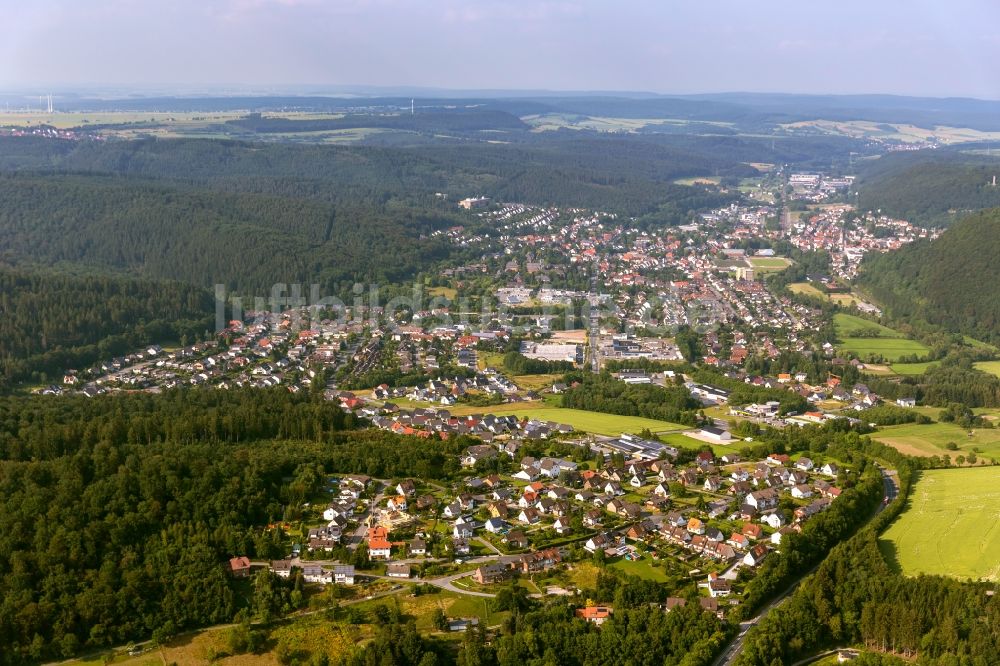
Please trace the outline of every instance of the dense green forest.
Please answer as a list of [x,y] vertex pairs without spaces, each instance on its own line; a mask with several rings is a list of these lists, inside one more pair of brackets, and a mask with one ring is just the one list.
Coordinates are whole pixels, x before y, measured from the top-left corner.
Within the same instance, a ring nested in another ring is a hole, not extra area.
[[199,338],[214,329],[214,301],[207,290],[177,283],[158,283],[130,279],[20,272],[0,268],[0,391],[18,381],[57,381],[67,368],[82,368],[91,363],[133,351],[142,345]]
[[97,142],[54,142],[28,138],[0,138],[0,166],[7,170],[78,172],[124,175],[172,181],[220,191],[251,193],[316,200],[348,207],[391,210],[393,206],[432,205],[437,192],[447,194],[452,201],[478,193],[506,201],[588,207],[633,215],[654,212],[674,196],[690,196],[691,188],[671,184],[674,179],[688,175],[750,175],[755,172],[713,144],[674,145],[606,135],[581,135],[572,133],[523,144],[426,145],[414,149],[401,147],[262,144],[213,140],[148,140]]
[[327,131],[358,128],[380,128],[432,132],[471,132],[513,130],[525,130],[529,127],[518,117],[503,111],[480,109],[436,109],[431,111],[422,110],[420,114],[399,113],[385,114],[348,114],[338,118],[297,120],[275,117],[263,117],[259,114],[252,114],[242,119],[229,121],[229,125],[264,134]]
[[164,638],[182,630],[230,620],[248,603],[249,590],[227,577],[222,563],[234,555],[269,558],[286,554],[277,534],[265,528],[270,521],[297,519],[296,508],[325,487],[329,473],[346,472],[439,479],[458,472],[458,454],[467,442],[425,442],[376,431],[351,431],[353,417],[318,398],[278,391],[174,391],[161,396],[135,395],[100,399],[16,397],[0,398],[0,663],[13,664],[72,655],[77,651],[156,636]]
[[629,385],[614,379],[610,374],[605,373],[596,376],[588,373],[569,373],[565,380],[573,385],[563,393],[561,399],[563,407],[598,412],[658,419],[692,426],[698,423],[697,411],[702,406],[684,386]]
[[[159,279],[181,280],[208,288],[219,282],[247,294],[266,295],[275,282],[310,284],[316,282],[331,290],[356,281],[400,281],[448,254],[444,241],[420,239],[419,235],[455,222],[442,212],[425,212],[416,207],[387,213],[372,209],[354,210],[304,198],[175,188],[147,181],[100,176],[46,176],[0,175],[0,197],[5,203],[0,216],[0,256],[12,263],[80,266]],[[395,258],[390,263],[380,259],[386,252]]]
[[962,333],[987,342],[1000,342],[1000,264],[995,260],[1000,254],[1000,209],[993,209],[968,216],[948,229],[935,241],[920,241],[892,253],[870,255],[863,264],[859,281],[885,309],[889,318],[905,321],[917,327],[921,325]]
[[1000,206],[1000,185],[994,185],[993,178],[1000,176],[1000,160],[948,152],[930,154],[923,150],[918,153],[890,153],[878,159],[865,170],[858,186],[859,196],[858,201],[861,211],[881,209],[885,214],[927,226],[937,226],[949,224],[968,212]]
[[542,374],[564,372],[572,370],[575,365],[570,361],[548,361],[540,359],[531,359],[516,351],[509,351],[503,357],[503,366],[506,371],[514,375],[533,374]]

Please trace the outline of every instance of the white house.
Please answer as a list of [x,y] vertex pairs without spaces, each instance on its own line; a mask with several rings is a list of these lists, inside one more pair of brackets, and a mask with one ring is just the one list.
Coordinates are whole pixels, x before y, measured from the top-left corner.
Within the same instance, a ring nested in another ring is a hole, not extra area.
[[786,522],[782,514],[777,512],[769,513],[761,517],[761,522],[775,529],[778,529],[786,524]]
[[813,496],[812,488],[806,484],[800,484],[793,487],[791,492],[792,497],[798,499],[805,499]]
[[755,567],[761,563],[768,553],[767,546],[764,544],[757,544],[747,552],[743,559],[744,564],[751,567]]
[[355,574],[353,565],[334,565],[332,572],[332,581],[337,584],[350,585],[354,585],[354,578]]

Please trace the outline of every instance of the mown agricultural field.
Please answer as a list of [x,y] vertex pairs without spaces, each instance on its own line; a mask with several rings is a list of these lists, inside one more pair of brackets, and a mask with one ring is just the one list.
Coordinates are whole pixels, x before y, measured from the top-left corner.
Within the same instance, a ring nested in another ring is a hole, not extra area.
[[980,370],[994,375],[1000,377],[1000,361],[987,361],[975,363],[975,367]]
[[[927,424],[907,424],[880,428],[872,437],[877,440],[893,447],[905,454],[919,456],[950,455],[953,459],[960,455],[967,456],[971,453],[983,458],[1000,457],[1000,429],[986,429],[980,428],[968,430],[952,423],[938,423]],[[958,448],[951,451],[948,447],[948,443],[953,443]]]
[[891,368],[896,374],[903,375],[920,375],[924,373],[928,370],[940,364],[940,361],[928,361],[930,362],[912,363],[892,363]]
[[841,350],[853,353],[863,360],[874,357],[882,358],[890,362],[896,361],[903,357],[915,355],[920,356],[927,354],[930,350],[919,342],[906,339],[899,332],[885,326],[849,314],[839,313],[833,316],[839,341],[838,346]]
[[1000,528],[997,521],[1000,510],[1000,467],[986,467],[973,469],[938,470],[922,472],[913,488],[909,507],[881,537],[882,547],[890,553],[906,575],[932,574],[975,579],[1000,580]]

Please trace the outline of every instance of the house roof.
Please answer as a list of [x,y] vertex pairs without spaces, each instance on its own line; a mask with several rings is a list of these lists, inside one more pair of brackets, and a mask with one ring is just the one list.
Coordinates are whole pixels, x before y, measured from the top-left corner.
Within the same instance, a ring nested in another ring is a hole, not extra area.
[[604,619],[609,618],[613,611],[612,607],[602,606],[588,606],[590,607],[581,608],[576,610],[576,616],[587,620]]

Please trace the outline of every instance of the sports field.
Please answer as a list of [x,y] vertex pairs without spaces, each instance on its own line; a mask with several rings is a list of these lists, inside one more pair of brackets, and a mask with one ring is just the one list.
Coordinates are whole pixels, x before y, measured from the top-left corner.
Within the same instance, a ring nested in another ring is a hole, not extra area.
[[783,257],[753,257],[748,260],[756,272],[765,273],[779,272],[791,265],[791,261]]
[[[690,426],[640,417],[624,416],[556,407],[537,406],[530,403],[525,405],[515,404],[485,407],[457,406],[448,408],[453,415],[462,415],[472,413],[501,415],[515,414],[519,417],[536,419],[571,425],[575,430],[602,435],[616,436],[622,433],[638,433],[646,428],[655,433],[688,430]],[[691,439],[693,445],[699,444]]]
[[[871,437],[893,447],[905,454],[918,456],[949,455],[953,458],[975,452],[979,458],[1000,457],[1000,428],[967,430],[955,424],[938,422],[929,424],[909,424],[882,427]],[[952,451],[947,448],[948,443],[954,443],[958,448]]]
[[910,498],[910,505],[881,537],[883,548],[892,551],[903,572],[908,575],[931,574],[977,579],[1000,580],[1000,467],[986,467],[974,469],[921,471]]

